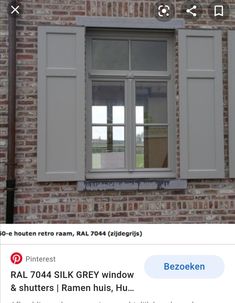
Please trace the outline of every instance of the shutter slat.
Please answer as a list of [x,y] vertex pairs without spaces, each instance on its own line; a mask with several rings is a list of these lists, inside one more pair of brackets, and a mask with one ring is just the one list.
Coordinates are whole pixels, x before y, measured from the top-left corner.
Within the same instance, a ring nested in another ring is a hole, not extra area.
[[179,30],[179,84],[180,106],[180,156],[181,178],[190,178],[194,179],[201,178],[224,178],[224,157],[223,114],[223,97],[222,68],[222,39],[220,31],[204,30]]

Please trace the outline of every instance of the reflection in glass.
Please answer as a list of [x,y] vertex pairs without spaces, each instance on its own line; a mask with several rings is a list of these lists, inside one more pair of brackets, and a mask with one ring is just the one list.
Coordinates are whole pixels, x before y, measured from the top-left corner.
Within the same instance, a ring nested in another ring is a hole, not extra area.
[[113,106],[112,109],[113,112],[112,113],[113,123],[116,124],[124,124],[124,106]]
[[166,71],[167,69],[167,41],[132,41],[131,44],[131,66],[133,70],[159,71]]
[[92,106],[92,122],[96,124],[106,124],[107,122],[107,106]]
[[125,146],[124,131],[124,127],[116,126],[115,127],[111,126],[93,126],[92,129],[92,169],[113,169],[124,168],[125,164]]
[[167,123],[167,82],[160,81],[162,82],[136,82],[136,124],[151,123]]
[[128,70],[129,68],[129,51],[128,40],[94,40],[96,39],[92,40],[92,69],[111,70]]
[[168,168],[168,131],[167,127],[147,126],[137,126],[136,129],[136,168]]
[[[124,158],[125,154],[124,125],[125,120],[124,117],[124,82],[118,81],[93,81],[92,84],[92,169],[116,169],[125,167],[125,163]],[[115,124],[119,124],[121,126],[115,126]]]
[[144,106],[138,106],[137,104],[136,109],[136,123],[140,124],[144,124]]
[[124,123],[124,82],[98,81],[92,81],[92,124],[101,123],[105,124],[108,123],[117,123],[121,124]]

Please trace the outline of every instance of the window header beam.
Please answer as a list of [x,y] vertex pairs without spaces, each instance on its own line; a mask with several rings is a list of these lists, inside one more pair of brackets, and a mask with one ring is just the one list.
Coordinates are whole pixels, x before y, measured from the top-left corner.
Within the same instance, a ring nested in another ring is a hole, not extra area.
[[115,28],[119,28],[142,29],[175,29],[184,28],[185,26],[185,21],[186,20],[177,18],[178,19],[173,19],[169,21],[165,22],[160,21],[155,18],[140,18],[118,17],[94,17],[81,16],[77,17],[77,25],[80,26],[86,27]]

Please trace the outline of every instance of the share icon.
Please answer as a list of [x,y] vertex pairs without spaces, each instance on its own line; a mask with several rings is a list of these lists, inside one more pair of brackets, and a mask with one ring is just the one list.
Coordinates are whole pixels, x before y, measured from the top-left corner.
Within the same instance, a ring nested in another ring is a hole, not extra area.
[[202,7],[199,2],[198,0],[189,0],[185,2],[184,2],[181,8],[181,11],[183,18],[191,20],[196,20],[200,18],[202,14]]
[[197,13],[196,12],[192,12],[198,8],[196,7],[198,6],[194,5],[190,8],[186,9],[186,13],[190,14],[194,17],[198,16],[197,15]]

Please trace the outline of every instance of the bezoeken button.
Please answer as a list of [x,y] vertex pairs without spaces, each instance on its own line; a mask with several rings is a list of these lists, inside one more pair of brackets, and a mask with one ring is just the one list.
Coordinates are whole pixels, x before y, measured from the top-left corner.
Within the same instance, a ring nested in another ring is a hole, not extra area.
[[212,255],[158,255],[160,256],[155,255],[148,258],[145,264],[145,270],[148,275],[153,278],[164,279],[202,279],[206,279],[217,278],[223,273],[224,269],[224,265],[223,261],[220,257]]

